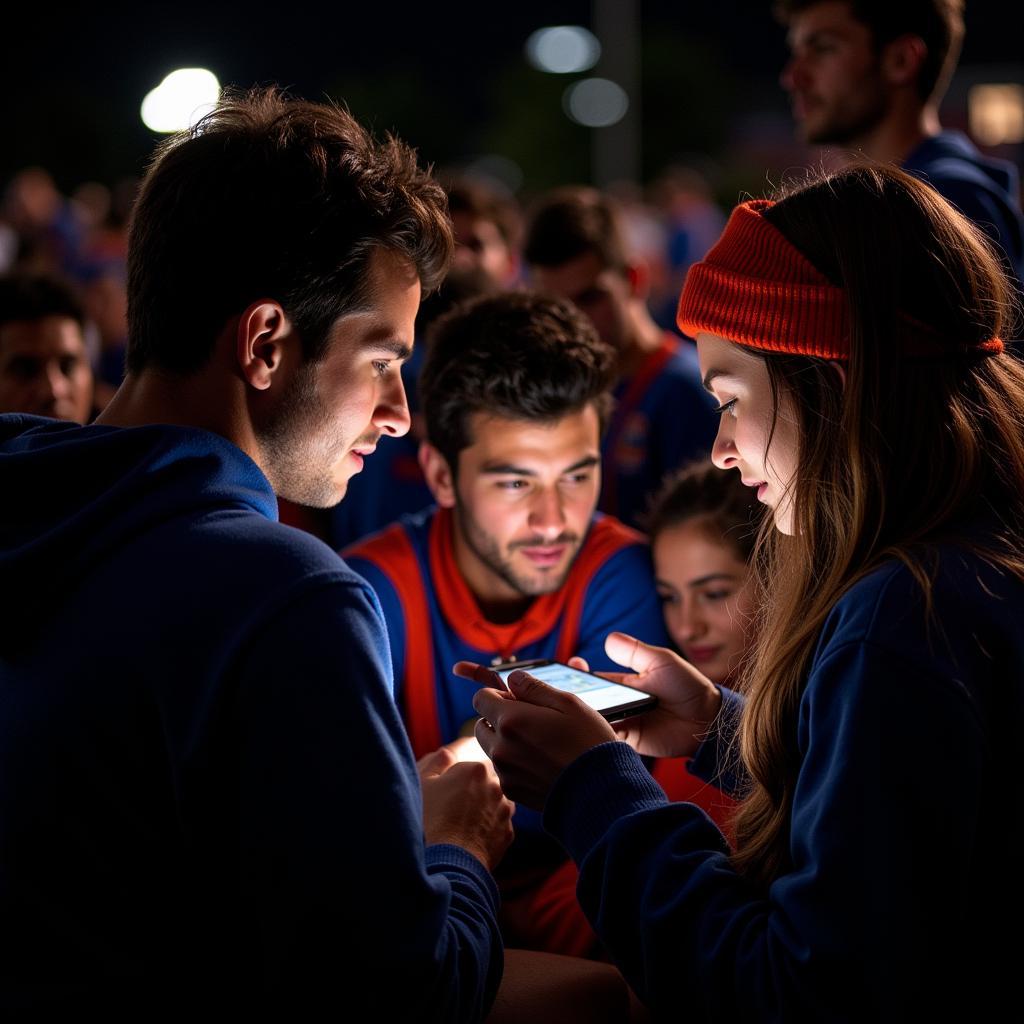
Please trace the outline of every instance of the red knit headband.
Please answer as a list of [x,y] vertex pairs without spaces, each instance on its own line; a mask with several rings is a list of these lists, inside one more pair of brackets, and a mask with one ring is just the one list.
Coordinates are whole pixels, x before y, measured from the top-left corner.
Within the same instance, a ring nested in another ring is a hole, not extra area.
[[[677,324],[690,337],[704,331],[752,348],[841,360],[849,357],[849,314],[844,290],[830,283],[785,236],[761,214],[774,203],[769,200],[751,200],[736,206],[720,238],[704,259],[689,269],[678,306]],[[956,351],[996,354],[1003,351],[1003,343],[998,337],[970,345],[956,345],[925,324],[904,315],[907,354],[933,354]]]

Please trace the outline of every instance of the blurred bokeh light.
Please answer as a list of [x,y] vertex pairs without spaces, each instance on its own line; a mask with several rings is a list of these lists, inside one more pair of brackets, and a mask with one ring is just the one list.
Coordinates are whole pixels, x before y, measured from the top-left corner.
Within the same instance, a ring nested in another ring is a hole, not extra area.
[[201,68],[184,68],[172,72],[154,89],[147,94],[142,103],[141,116],[145,125],[153,131],[161,133],[170,133],[190,128],[216,105],[220,92],[220,85],[216,77],[211,71]]
[[526,53],[528,61],[537,69],[551,73],[568,74],[588,70],[596,64],[601,54],[601,47],[597,38],[589,31],[581,26],[564,25],[542,28],[532,33],[526,41]]
[[564,107],[568,116],[577,123],[591,128],[608,127],[617,123],[624,117],[629,107],[629,99],[625,91],[613,81],[602,78],[588,78],[569,87],[564,94]]

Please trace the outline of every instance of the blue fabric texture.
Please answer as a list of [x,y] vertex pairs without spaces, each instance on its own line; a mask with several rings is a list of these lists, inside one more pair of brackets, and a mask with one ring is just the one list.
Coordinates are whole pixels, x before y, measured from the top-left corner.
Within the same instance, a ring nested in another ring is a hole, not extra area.
[[904,162],[904,169],[932,185],[939,193],[979,226],[1005,253],[1009,269],[1016,277],[1018,289],[1024,281],[1024,215],[1021,210],[1019,173],[1012,163],[983,155],[962,132],[944,131],[920,143]]

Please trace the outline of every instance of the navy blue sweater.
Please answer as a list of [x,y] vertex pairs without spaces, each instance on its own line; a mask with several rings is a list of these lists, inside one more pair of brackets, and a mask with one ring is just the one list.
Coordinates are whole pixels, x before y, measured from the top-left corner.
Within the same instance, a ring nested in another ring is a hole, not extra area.
[[[994,1010],[1016,994],[1020,944],[1013,938],[1024,911],[1022,860],[1024,809],[1017,752],[1024,727],[1024,585],[957,548],[943,548],[934,590],[934,616],[928,621],[919,587],[902,564],[887,565],[856,585],[837,604],[823,628],[799,707],[797,737],[800,766],[790,826],[790,869],[763,890],[733,871],[723,839],[709,820],[692,804],[667,804],[633,752],[621,742],[596,747],[565,769],[548,800],[544,822],[580,864],[579,900],[614,958],[658,1018],[694,1021],[875,1021],[997,1019]],[[740,699],[724,690],[723,727],[697,752],[696,768],[712,774],[730,738]]]
[[924,140],[904,161],[904,169],[931,184],[939,193],[979,226],[1006,253],[1007,267],[1016,278],[1018,289],[1024,282],[1024,215],[1021,210],[1019,175],[1015,164],[983,155],[962,132],[945,131]]
[[477,859],[455,846],[424,847],[418,778],[392,694],[388,644],[376,597],[330,548],[276,522],[276,499],[258,467],[233,445],[208,432],[170,427],[80,427],[26,417],[0,417],[0,793],[0,1017],[20,1009],[133,1014],[141,1018],[202,1010],[294,1016],[313,1006],[323,1016],[389,1020],[476,1020],[483,1016],[498,985],[502,961],[493,881]]

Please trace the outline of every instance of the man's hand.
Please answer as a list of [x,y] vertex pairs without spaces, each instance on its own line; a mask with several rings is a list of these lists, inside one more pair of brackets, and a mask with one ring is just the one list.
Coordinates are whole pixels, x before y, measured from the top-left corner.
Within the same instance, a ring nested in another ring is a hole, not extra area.
[[573,695],[556,690],[521,670],[510,673],[507,692],[491,669],[460,661],[453,670],[458,674],[484,684],[473,699],[474,708],[483,716],[476,728],[476,739],[491,759],[507,794],[533,808],[542,809],[552,785],[564,768],[591,747],[617,738],[604,718]]
[[470,744],[475,747],[475,741],[466,739],[444,747],[420,759],[418,763],[423,801],[424,836],[427,844],[449,843],[460,846],[475,856],[492,872],[514,838],[511,820],[514,806],[504,795],[494,769],[487,760],[459,759],[470,753]]

